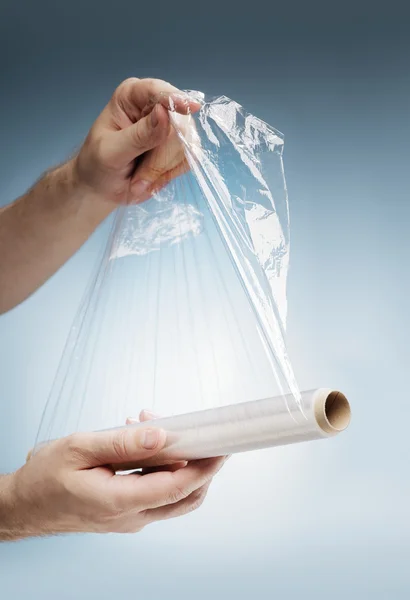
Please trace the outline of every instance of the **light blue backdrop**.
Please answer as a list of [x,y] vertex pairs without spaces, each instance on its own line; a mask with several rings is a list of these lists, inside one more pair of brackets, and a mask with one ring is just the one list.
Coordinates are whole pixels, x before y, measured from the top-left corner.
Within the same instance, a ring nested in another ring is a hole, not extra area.
[[[277,9],[257,2],[233,15],[228,6],[165,6],[152,8],[125,1],[58,4],[41,1],[2,4],[0,11],[0,124],[2,151],[0,166],[0,202],[5,205],[27,189],[43,170],[63,159],[78,145],[117,83],[128,75],[159,76],[184,87],[227,94],[286,134],[285,161],[291,203],[292,247],[289,286],[289,348],[301,388],[332,385],[346,392],[354,408],[350,430],[336,440],[234,457],[219,476],[204,507],[184,520],[157,524],[134,536],[82,536],[0,545],[0,596],[6,600],[43,599],[179,598],[334,598],[405,599],[410,594],[409,423],[408,371],[409,225],[409,41],[404,10],[379,13],[362,1],[327,14],[319,4]],[[0,318],[0,379],[1,383],[0,470],[6,472],[21,466],[34,436],[73,315],[91,270],[99,240],[97,234],[46,286],[20,307]]]

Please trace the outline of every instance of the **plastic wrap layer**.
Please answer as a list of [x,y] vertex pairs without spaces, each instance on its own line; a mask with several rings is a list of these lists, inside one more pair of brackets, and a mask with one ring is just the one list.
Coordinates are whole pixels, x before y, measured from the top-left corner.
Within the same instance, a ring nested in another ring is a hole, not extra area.
[[[167,443],[163,451],[153,458],[138,466],[161,465],[174,461],[200,459],[314,440],[333,436],[338,434],[348,426],[350,419],[350,406],[345,396],[339,392],[328,389],[320,389],[301,393],[306,414],[302,417],[298,408],[291,412],[286,409],[282,397],[271,398],[165,418],[155,419],[154,424],[167,432]],[[147,427],[147,423],[139,423],[128,427],[138,428]],[[123,469],[133,467],[124,464]]]
[[119,208],[98,270],[75,320],[39,430],[37,441],[45,441],[77,431],[103,429],[123,424],[128,416],[136,415],[143,408],[151,408],[162,414],[175,414],[277,396],[284,412],[303,415],[305,410],[287,353],[285,341],[286,303],[286,283],[289,260],[289,209],[283,166],[283,136],[263,121],[247,113],[235,102],[224,97],[209,100],[198,92],[189,92],[202,104],[198,114],[183,116],[170,111],[171,127],[167,142],[143,157],[147,173],[162,173],[153,184],[153,195],[148,201]]

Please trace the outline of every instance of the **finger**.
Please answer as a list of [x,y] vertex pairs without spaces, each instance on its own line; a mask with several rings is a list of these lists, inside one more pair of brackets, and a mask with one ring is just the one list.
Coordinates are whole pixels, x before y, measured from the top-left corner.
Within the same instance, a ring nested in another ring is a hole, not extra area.
[[81,468],[88,468],[106,465],[119,465],[129,463],[138,466],[138,461],[142,461],[153,456],[163,449],[166,441],[166,434],[164,430],[151,428],[138,428],[124,427],[119,429],[85,434],[76,434],[65,439],[66,454],[69,459],[76,462]]
[[[141,202],[146,200],[159,191],[171,181],[189,171],[190,167],[187,152],[188,148],[196,148],[201,145],[193,117],[188,113],[192,112],[189,108],[179,111],[186,115],[171,118],[172,125],[169,129],[166,141],[160,144],[143,156],[133,174],[130,186],[131,200]],[[170,95],[167,101],[174,97]]]
[[131,417],[127,417],[126,422],[127,425],[137,424],[140,423],[159,418],[161,416],[157,414],[150,411],[146,409],[143,409],[139,414],[139,418]]
[[121,130],[113,133],[110,146],[110,153],[115,158],[115,162],[119,164],[128,164],[146,152],[158,146],[166,140],[170,126],[168,113],[163,106],[157,104],[148,115],[142,118],[132,125]]
[[195,135],[195,125],[191,117],[182,117],[184,121],[177,131],[174,127],[170,127],[166,140],[144,155],[142,159],[138,164],[131,181],[130,188],[132,198],[142,201],[156,193],[172,180],[181,175],[189,171],[189,165],[184,144],[179,136],[179,131],[187,143],[191,143]]
[[122,82],[115,91],[109,104],[110,109],[107,113],[107,118],[112,119],[112,113],[124,115],[125,121],[121,117],[122,127],[126,124],[135,123],[142,117],[146,116],[152,109],[155,104],[161,104],[166,110],[175,110],[183,115],[189,112],[196,112],[200,107],[200,103],[185,94],[172,85],[162,80],[154,79],[147,79],[129,78]]
[[158,508],[152,509],[145,510],[145,517],[148,523],[179,517],[198,509],[202,504],[206,497],[211,481],[192,493],[186,498],[176,503]]
[[149,113],[156,104],[160,104],[165,108],[170,111],[185,115],[197,112],[201,108],[201,104],[185,93],[178,91],[172,92],[162,91],[151,98],[143,110],[140,116],[144,116]]
[[[188,461],[179,461],[174,463],[158,467],[149,467],[142,470],[142,474],[145,475],[159,471],[169,470],[170,471],[175,471],[186,466]],[[129,425],[147,421],[159,418],[159,415],[150,411],[146,409],[144,409],[140,412],[139,419],[128,417],[125,424]]]
[[[130,187],[132,197],[139,203],[144,202],[159,192],[173,180],[188,172],[191,169],[183,151],[175,153],[174,157],[169,157],[169,163],[167,171],[160,173],[157,164],[150,157],[137,168],[134,174],[135,185],[133,182]],[[147,182],[141,194],[140,190],[140,181]]]
[[142,422],[159,418],[160,415],[146,409],[144,409],[140,412],[139,417],[140,422]]
[[220,458],[204,459],[190,462],[186,467],[173,472],[169,471],[159,471],[139,478],[125,477],[115,477],[111,480],[113,487],[113,494],[121,496],[125,505],[132,506],[138,506],[144,509],[156,508],[181,501],[195,491],[209,482],[221,468],[225,461],[225,456]]
[[199,103],[177,88],[164,80],[147,78],[143,79],[130,78],[122,83],[117,90],[115,95],[118,102],[126,111],[136,109],[140,111],[138,117],[149,112],[154,104],[161,103],[167,109],[175,110],[183,114],[187,114],[187,107],[194,112],[200,107]]
[[138,418],[133,417],[129,417],[125,420],[127,425],[136,424],[140,422],[143,422],[155,419],[160,417],[156,414],[146,409],[143,409],[140,413]]

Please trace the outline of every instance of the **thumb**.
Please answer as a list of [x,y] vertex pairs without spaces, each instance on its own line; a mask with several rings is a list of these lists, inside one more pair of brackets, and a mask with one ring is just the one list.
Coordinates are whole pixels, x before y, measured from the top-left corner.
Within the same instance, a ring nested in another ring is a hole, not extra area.
[[127,164],[146,152],[156,147],[165,140],[169,131],[169,119],[168,112],[162,105],[157,104],[149,114],[138,121],[134,124],[122,130],[115,133],[114,139],[116,143],[113,145],[112,150],[116,155],[117,162]]
[[138,462],[155,455],[164,448],[166,440],[166,433],[163,429],[148,427],[144,428],[124,427],[118,429],[81,435],[81,440],[77,438],[78,448],[76,452],[76,456],[81,456],[87,464],[87,467],[95,467],[105,465],[112,465],[116,466],[126,464],[130,464],[137,465],[133,468],[138,468]]

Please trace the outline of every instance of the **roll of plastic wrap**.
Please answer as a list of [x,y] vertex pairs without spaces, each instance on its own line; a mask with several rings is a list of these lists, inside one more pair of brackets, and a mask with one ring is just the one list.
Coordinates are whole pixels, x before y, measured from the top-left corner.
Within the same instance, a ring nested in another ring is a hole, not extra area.
[[[174,461],[199,459],[225,455],[331,437],[346,429],[350,421],[350,406],[346,397],[340,392],[329,389],[319,389],[302,392],[303,414],[294,403],[285,401],[293,398],[277,397],[225,406],[176,416],[156,419],[153,423],[167,432],[167,442],[163,451],[154,457],[143,463],[139,463],[138,467],[163,465]],[[147,427],[147,422],[126,426],[136,428]],[[130,464],[122,466],[122,470],[129,470],[134,466]]]
[[289,207],[283,162],[284,135],[225,96],[210,99],[200,92],[187,92],[202,107],[194,114],[179,115],[169,104],[170,131],[166,140],[143,159],[149,172],[163,174],[154,184],[148,201],[118,207],[95,275],[74,320],[40,424],[34,450],[51,441],[78,432],[106,430],[124,423],[127,415],[137,414],[145,406],[161,414],[179,415],[157,420],[156,425],[167,430],[167,447],[151,461],[151,465],[210,457],[329,437],[346,428],[350,417],[349,403],[341,393],[322,389],[300,393],[286,345],[287,298],[286,291],[290,242]]

